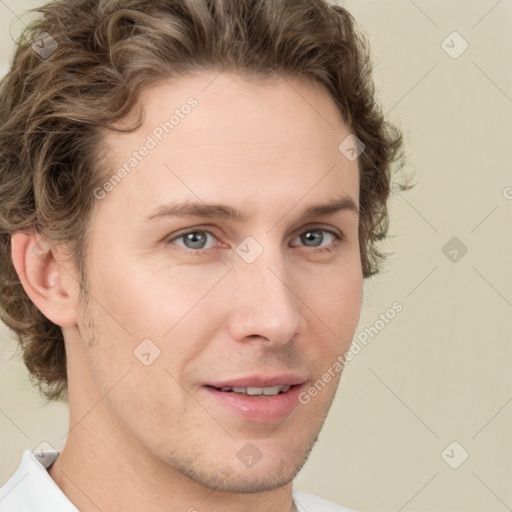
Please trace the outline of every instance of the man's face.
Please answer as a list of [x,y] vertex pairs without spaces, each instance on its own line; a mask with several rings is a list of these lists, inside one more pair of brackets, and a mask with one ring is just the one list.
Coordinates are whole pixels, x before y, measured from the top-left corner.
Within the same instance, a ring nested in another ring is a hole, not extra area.
[[[274,489],[292,480],[308,456],[332,402],[341,373],[331,367],[348,348],[359,319],[362,291],[357,213],[347,207],[329,215],[303,215],[308,208],[348,198],[358,205],[359,190],[357,161],[348,161],[337,148],[349,134],[328,94],[320,87],[292,80],[245,81],[233,74],[201,74],[153,86],[143,94],[144,124],[132,134],[109,133],[105,139],[111,176],[151,138],[156,142],[127,175],[99,200],[92,219],[87,269],[87,309],[78,322],[81,337],[80,350],[86,369],[78,383],[70,372],[70,393],[104,396],[100,406],[110,421],[108,436],[119,436],[140,454],[168,469],[174,469],[211,488],[240,492]],[[223,205],[238,210],[246,218],[175,216],[165,211],[182,202]],[[155,129],[192,96],[198,101],[168,134]],[[331,380],[324,378],[316,394],[305,406],[297,400],[331,368]],[[70,359],[75,350],[67,340]]]

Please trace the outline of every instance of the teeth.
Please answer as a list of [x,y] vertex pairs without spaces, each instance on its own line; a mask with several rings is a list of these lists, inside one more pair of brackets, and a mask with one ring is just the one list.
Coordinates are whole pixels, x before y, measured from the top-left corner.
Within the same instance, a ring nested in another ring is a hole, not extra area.
[[272,387],[263,388],[261,392],[265,395],[269,395],[270,396],[279,394],[282,391],[287,391],[289,388],[289,386],[276,386]]
[[249,387],[247,387],[247,389],[246,393],[249,395],[259,395],[263,394],[263,388]]
[[258,396],[262,395],[269,396],[274,396],[278,394],[287,392],[291,386],[287,386],[277,385],[279,386],[267,387],[263,388],[253,387],[220,387],[221,391],[231,391],[236,393],[245,394],[252,396]]

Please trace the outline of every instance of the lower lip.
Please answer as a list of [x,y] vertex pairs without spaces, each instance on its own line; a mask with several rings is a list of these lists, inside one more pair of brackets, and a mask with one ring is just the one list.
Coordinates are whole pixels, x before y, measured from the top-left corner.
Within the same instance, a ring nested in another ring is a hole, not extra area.
[[215,400],[238,415],[246,419],[256,422],[269,422],[278,420],[290,414],[298,405],[298,397],[304,385],[294,385],[287,392],[272,396],[261,395],[255,396],[250,396],[245,394],[233,392],[223,392],[211,387],[204,387],[205,391]]

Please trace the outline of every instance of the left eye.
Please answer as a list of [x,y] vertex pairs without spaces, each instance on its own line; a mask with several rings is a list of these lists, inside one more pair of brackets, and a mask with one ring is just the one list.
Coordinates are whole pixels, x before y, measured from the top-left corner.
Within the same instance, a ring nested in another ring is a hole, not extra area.
[[[208,236],[216,240],[216,237],[211,232],[204,230],[196,230],[183,233],[169,241],[172,243],[182,239],[183,245],[179,244],[187,249],[194,250],[205,250],[214,247],[215,243],[206,247]],[[306,244],[311,242],[311,245],[305,245],[308,247],[317,247],[321,246],[326,234],[331,238],[331,242],[324,245],[329,245],[338,240],[342,240],[341,236],[334,232],[326,229],[317,228],[315,229],[310,229],[295,238]]]
[[302,234],[297,237],[304,241],[313,242],[313,245],[307,247],[318,247],[324,240],[324,234],[322,233],[326,233],[336,241],[341,240],[341,237],[334,232],[329,230],[317,228],[318,229],[312,229],[308,230]]

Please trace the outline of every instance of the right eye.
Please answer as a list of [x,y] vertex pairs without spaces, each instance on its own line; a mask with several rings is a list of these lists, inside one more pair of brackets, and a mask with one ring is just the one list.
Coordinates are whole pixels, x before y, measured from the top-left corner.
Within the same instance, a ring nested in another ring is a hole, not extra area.
[[184,245],[176,244],[192,252],[197,252],[202,250],[206,250],[214,247],[216,245],[212,245],[209,247],[204,246],[208,243],[208,237],[216,238],[211,232],[204,230],[189,230],[178,235],[169,240],[168,243],[177,243],[177,241],[182,240]]

